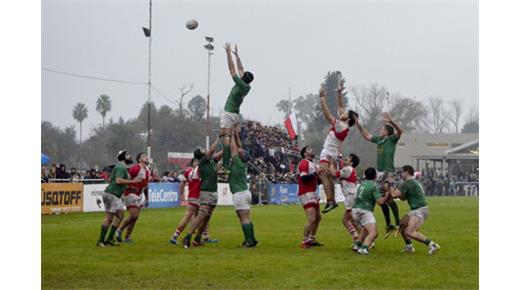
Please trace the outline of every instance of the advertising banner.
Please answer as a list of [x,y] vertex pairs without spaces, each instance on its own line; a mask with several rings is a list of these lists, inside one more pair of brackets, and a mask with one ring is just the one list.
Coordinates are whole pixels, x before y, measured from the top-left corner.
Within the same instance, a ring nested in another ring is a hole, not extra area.
[[83,208],[83,184],[79,183],[41,183],[41,214],[56,214],[72,212],[82,212]]
[[233,198],[232,193],[229,188],[229,184],[225,183],[218,183],[218,200],[217,205],[233,205]]
[[179,183],[149,183],[149,208],[162,208],[179,207]]
[[297,192],[298,192],[298,184],[268,184],[268,190],[270,194],[271,202],[273,204],[295,204],[299,202],[298,196]]
[[[335,184],[335,199],[337,203],[343,203],[345,199],[341,189],[341,185],[339,184]],[[325,192],[323,188],[323,185],[319,185],[318,190],[318,195],[320,199],[320,203],[326,203],[326,197]]]
[[102,198],[102,194],[107,186],[107,184],[85,184],[83,187],[83,197],[84,195],[83,204],[83,212],[99,212],[104,211],[104,206]]

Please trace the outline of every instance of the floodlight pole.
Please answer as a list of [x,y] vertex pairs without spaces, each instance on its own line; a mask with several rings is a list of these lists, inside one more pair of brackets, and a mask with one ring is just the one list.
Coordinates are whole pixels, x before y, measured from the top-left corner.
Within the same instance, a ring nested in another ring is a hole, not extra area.
[[149,3],[149,26],[150,34],[148,38],[148,105],[147,128],[147,155],[150,160],[151,158],[151,144],[150,140],[151,134],[151,57],[152,27],[152,0],[150,0]]
[[206,139],[206,149],[209,150],[210,144],[210,137],[211,133],[210,122],[210,67],[211,55],[213,55],[212,51],[215,47],[210,43],[214,42],[212,37],[206,37],[207,44],[203,46],[208,52],[208,68],[207,89],[207,94],[206,115],[206,128],[207,132]]

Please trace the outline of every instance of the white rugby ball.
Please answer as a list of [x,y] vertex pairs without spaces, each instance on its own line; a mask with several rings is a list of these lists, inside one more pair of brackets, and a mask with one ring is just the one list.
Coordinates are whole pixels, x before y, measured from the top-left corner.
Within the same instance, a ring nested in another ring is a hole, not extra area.
[[186,26],[189,30],[193,30],[197,28],[198,27],[198,23],[195,19],[191,19],[186,22]]

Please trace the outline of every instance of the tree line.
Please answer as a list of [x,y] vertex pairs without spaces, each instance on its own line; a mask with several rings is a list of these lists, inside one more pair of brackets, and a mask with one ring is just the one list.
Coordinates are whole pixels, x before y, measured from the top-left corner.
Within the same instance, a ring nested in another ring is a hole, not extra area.
[[[389,112],[392,116],[403,128],[405,132],[418,133],[478,133],[479,127],[478,109],[472,109],[465,112],[460,99],[453,99],[447,102],[439,97],[429,97],[426,102],[421,101],[414,97],[407,97],[390,91],[384,86],[374,83],[368,86],[345,86],[349,89],[342,96],[347,108],[352,109],[360,115],[361,122],[369,132],[376,134],[383,123],[382,118],[382,112]],[[315,93],[310,93],[291,100],[283,99],[276,104],[276,108],[287,117],[291,112],[295,112],[299,123],[299,135],[303,137],[305,145],[309,145],[320,151],[323,144],[324,137],[330,127],[322,113],[317,92],[318,86]],[[344,155],[354,152],[361,157],[362,165],[375,164],[375,144],[367,143],[355,128],[351,134],[344,149]],[[331,71],[326,74],[323,81],[326,89],[326,99],[331,112],[335,114],[337,110],[337,88],[340,82],[346,83],[344,76],[338,71]]]
[[[144,103],[137,117],[126,120],[120,118],[116,120],[111,118],[106,122],[107,116],[112,109],[112,103],[109,95],[100,95],[96,103],[96,110],[102,117],[102,123],[91,130],[90,135],[84,140],[82,131],[83,123],[88,117],[89,113],[86,104],[78,103],[73,107],[72,114],[79,125],[79,143],[76,138],[77,131],[74,126],[60,128],[47,121],[41,121],[41,150],[50,157],[51,163],[64,163],[71,167],[77,167],[84,169],[98,167],[102,168],[107,165],[115,163],[117,151],[123,148],[134,154],[141,152],[146,152],[146,143],[148,115],[148,102]],[[198,94],[188,100],[187,96],[191,88],[182,87],[180,96],[176,102],[172,102],[173,106],[164,105],[157,108],[152,101],[150,108],[150,119],[152,126],[151,140],[152,154],[157,166],[161,170],[167,170],[167,151],[190,152],[197,146],[205,144],[206,128],[205,116],[206,110],[206,100]],[[218,130],[219,120],[214,117],[210,117],[210,124],[212,132]]]

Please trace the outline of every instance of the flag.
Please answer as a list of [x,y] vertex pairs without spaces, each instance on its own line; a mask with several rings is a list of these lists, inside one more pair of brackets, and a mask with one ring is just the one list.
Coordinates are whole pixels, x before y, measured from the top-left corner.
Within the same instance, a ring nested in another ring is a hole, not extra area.
[[297,126],[296,115],[294,112],[289,115],[289,116],[284,122],[285,126],[287,130],[291,140],[293,140],[296,138],[297,134]]

